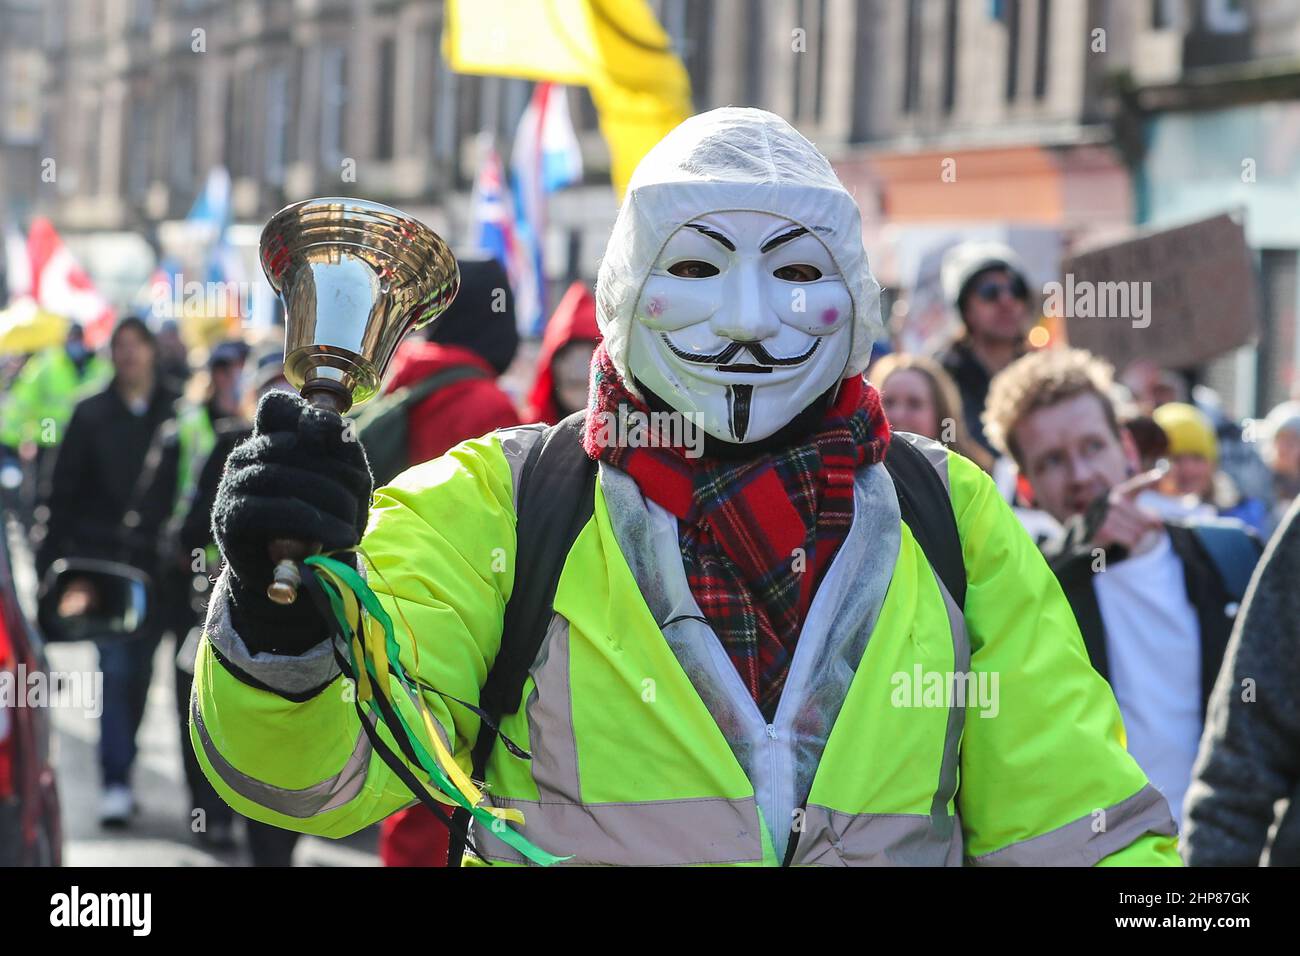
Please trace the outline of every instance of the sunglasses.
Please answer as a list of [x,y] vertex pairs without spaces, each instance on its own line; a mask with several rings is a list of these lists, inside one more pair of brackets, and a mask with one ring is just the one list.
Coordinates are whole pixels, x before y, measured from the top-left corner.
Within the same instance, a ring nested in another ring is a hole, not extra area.
[[994,281],[989,281],[982,283],[973,290],[975,296],[984,302],[989,303],[997,302],[1003,292],[1008,292],[1013,299],[1024,300],[1028,299],[1028,289],[1023,279],[1016,277],[1009,283]]

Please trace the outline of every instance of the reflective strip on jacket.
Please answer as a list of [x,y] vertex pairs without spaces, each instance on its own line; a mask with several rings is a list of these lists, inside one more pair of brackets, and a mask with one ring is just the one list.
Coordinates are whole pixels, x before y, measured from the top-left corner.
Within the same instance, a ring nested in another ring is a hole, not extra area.
[[[1179,865],[1169,808],[1127,753],[1116,699],[1090,665],[1070,610],[1051,571],[985,474],[965,458],[918,439],[949,486],[969,578],[963,618],[899,516],[887,470],[875,465],[857,474],[854,526],[816,592],[774,721],[765,724],[717,639],[700,620],[681,567],[674,518],[642,498],[627,475],[601,467],[593,516],[569,554],[554,598],[556,614],[523,690],[522,705],[501,730],[533,755],[524,761],[496,743],[486,770],[493,803],[523,809],[527,838],[576,864],[913,865]],[[190,737],[209,780],[237,812],[279,826],[335,838],[355,831],[414,801],[371,748],[326,642],[299,658],[250,653],[231,627],[219,580],[196,670]],[[398,626],[404,668],[449,696],[475,701],[499,648],[504,608],[514,585],[514,482],[526,449],[513,429],[461,444],[445,456],[412,469],[376,493],[364,541],[368,580],[396,621],[403,617],[419,640],[418,663],[404,626]],[[427,691],[426,702],[465,769],[480,720],[465,708]],[[479,849],[493,863],[522,860],[489,833],[478,832]]]

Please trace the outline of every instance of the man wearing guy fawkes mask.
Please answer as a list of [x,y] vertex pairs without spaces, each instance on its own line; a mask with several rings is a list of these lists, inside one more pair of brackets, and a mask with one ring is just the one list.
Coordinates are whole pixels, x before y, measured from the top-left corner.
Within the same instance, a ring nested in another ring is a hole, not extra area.
[[[761,110],[725,108],[690,118],[651,150],[635,172],[600,269],[597,296],[600,329],[587,416],[545,433],[526,427],[497,431],[404,474],[373,495],[360,446],[341,440],[342,422],[289,396],[263,400],[254,437],[232,453],[214,511],[214,532],[229,565],[216,586],[196,679],[191,740],[215,788],[242,813],[285,827],[332,836],[354,831],[411,802],[411,792],[370,747],[352,707],[330,689],[340,678],[325,625],[308,604],[274,605],[265,598],[271,538],[312,536],[328,550],[360,552],[369,584],[395,621],[404,665],[417,679],[445,746],[467,767],[497,669],[518,644],[509,613],[549,574],[559,572],[540,645],[475,766],[492,807],[524,814],[518,832],[534,846],[578,864],[1177,864],[1176,839],[1167,807],[1126,752],[1116,701],[1088,663],[1070,610],[1038,552],[981,470],[938,444],[891,434],[875,390],[862,377],[879,324],[878,288],[868,269],[857,208],[822,154],[783,120]],[[566,437],[594,480],[587,518],[554,569],[535,565],[521,549],[532,509],[561,506],[562,488],[538,505],[529,490],[550,447]],[[602,420],[674,411],[704,429],[703,456],[682,445],[617,443]],[[936,566],[907,523],[948,511],[960,581]],[[495,864],[538,860],[495,826],[473,830],[476,854]],[[937,494],[895,485],[885,454],[919,461]],[[1095,827],[1099,807],[1112,825]]]

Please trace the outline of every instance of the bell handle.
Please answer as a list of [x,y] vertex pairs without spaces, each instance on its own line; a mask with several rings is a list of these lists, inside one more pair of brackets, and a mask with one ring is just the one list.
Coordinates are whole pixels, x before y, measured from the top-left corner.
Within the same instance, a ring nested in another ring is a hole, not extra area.
[[[275,563],[272,580],[266,591],[268,598],[277,604],[288,605],[295,603],[301,581],[298,563],[308,556],[320,551],[320,545],[291,539],[274,539],[269,543],[268,552],[271,559]],[[330,382],[313,382],[304,387],[302,393],[307,402],[314,407],[331,410],[342,416],[352,405],[351,395],[345,389]]]
[[304,385],[301,392],[304,399],[314,407],[326,409],[333,411],[340,415],[346,414],[352,405],[352,397],[345,387],[327,380],[310,382]]

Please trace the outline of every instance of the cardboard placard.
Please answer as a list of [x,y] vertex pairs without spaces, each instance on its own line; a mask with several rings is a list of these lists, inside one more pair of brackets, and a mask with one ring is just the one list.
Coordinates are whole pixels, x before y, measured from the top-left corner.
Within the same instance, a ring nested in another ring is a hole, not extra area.
[[1200,364],[1255,340],[1259,329],[1257,283],[1252,252],[1246,242],[1243,225],[1226,214],[1065,258],[1062,264],[1062,280],[1045,286],[1044,312],[1064,316],[1070,345],[1100,354],[1121,369],[1135,358],[1148,359],[1165,368],[1186,368]]

